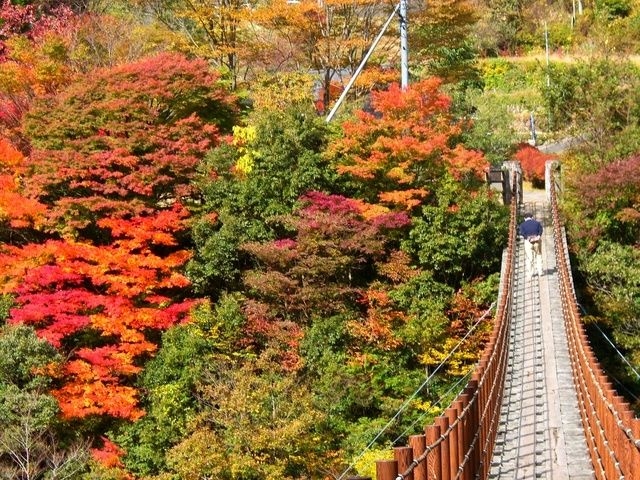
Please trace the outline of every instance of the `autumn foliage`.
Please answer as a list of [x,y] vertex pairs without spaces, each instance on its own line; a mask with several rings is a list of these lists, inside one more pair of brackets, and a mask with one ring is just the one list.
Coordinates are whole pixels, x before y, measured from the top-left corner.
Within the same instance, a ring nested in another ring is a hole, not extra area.
[[586,173],[572,179],[568,184],[573,205],[582,213],[575,221],[573,236],[586,243],[590,255],[599,241],[612,240],[624,245],[637,245],[640,238],[640,179],[638,173],[640,169],[640,155],[636,155],[629,158],[614,162],[592,173]]
[[515,159],[520,162],[523,173],[524,180],[531,182],[536,187],[544,187],[545,175],[545,165],[546,161],[556,158],[554,155],[544,153],[532,146],[524,144],[518,150],[515,154]]
[[[21,248],[7,248],[5,254],[0,256],[2,271],[10,274],[11,281],[6,283],[4,293],[13,293],[16,307],[11,310],[10,321],[34,326],[40,335],[56,347],[66,351],[73,348],[74,352],[59,372],[61,387],[52,393],[58,398],[64,416],[71,418],[104,413],[115,417],[136,418],[143,413],[137,406],[137,390],[127,384],[140,370],[139,361],[158,347],[146,337],[146,332],[165,329],[186,318],[192,301],[178,301],[166,294],[188,287],[189,281],[176,271],[189,256],[183,250],[161,257],[152,252],[152,248],[176,246],[172,233],[186,213],[174,210],[159,214],[166,223],[163,228],[158,218],[135,222],[119,220],[114,235],[115,240],[112,246],[97,246],[69,241],[50,241],[42,245],[31,245]],[[148,232],[151,223],[157,230]]]
[[20,228],[38,224],[44,216],[46,209],[38,200],[27,198],[21,194],[21,188],[26,162],[24,156],[5,139],[0,137],[0,229],[4,223],[10,228]]
[[63,416],[68,419],[99,415],[133,420],[143,415],[134,381],[144,362],[157,348],[157,333],[188,319],[193,302],[187,298],[190,283],[180,271],[190,255],[182,243],[189,227],[189,212],[185,206],[198,195],[191,183],[199,160],[217,141],[220,128],[210,121],[215,117],[223,124],[233,114],[233,100],[220,88],[204,62],[190,61],[177,55],[166,55],[98,72],[73,85],[60,95],[35,103],[24,124],[32,143],[30,155],[25,157],[5,141],[0,141],[2,157],[0,211],[9,228],[48,236],[44,242],[0,246],[0,275],[3,293],[15,298],[9,321],[33,326],[39,335],[64,353],[67,360],[53,373],[57,385],[51,392],[58,399]]
[[462,125],[453,121],[450,113],[451,99],[439,89],[441,82],[436,77],[413,84],[405,92],[396,84],[391,85],[388,90],[371,93],[371,111],[359,111],[355,120],[343,123],[344,137],[333,146],[332,153],[337,159],[339,172],[353,176],[370,188],[367,199],[391,206],[396,205],[409,209],[422,203],[430,193],[424,186],[447,171],[456,179],[472,176],[482,177],[488,164],[482,154],[454,144],[454,137],[461,132]]
[[[9,329],[21,325],[56,355],[38,370],[57,425],[76,427],[86,450],[111,473],[99,478],[229,477],[316,478],[334,470],[403,398],[440,350],[428,347],[462,334],[479,308],[464,296],[450,301],[453,290],[431,271],[439,265],[429,249],[412,246],[427,243],[434,221],[428,211],[448,181],[474,192],[487,164],[482,155],[459,144],[465,125],[456,121],[439,79],[422,80],[403,92],[398,85],[371,94],[371,104],[344,123],[341,137],[335,140],[327,123],[311,109],[312,95],[323,94],[323,107],[335,99],[339,74],[358,63],[388,7],[377,0],[260,4],[233,1],[224,7],[206,2],[125,2],[113,8],[119,15],[82,14],[91,2],[0,2],[0,312]],[[135,21],[119,11],[137,7],[165,22],[151,28],[165,36],[140,44],[118,36]],[[393,70],[373,66],[356,85],[359,95],[392,81]],[[259,77],[261,83],[242,104],[227,89]],[[448,237],[466,234],[466,215],[456,224],[447,216]],[[457,361],[461,371],[475,353],[473,343]],[[322,72],[319,84],[315,75],[287,74],[286,70]],[[85,464],[86,478],[96,478],[93,465]],[[419,413],[413,412],[400,419],[407,426]],[[171,43],[173,53],[151,53]]]
[[[267,343],[271,339],[280,337],[289,339],[289,343],[280,346],[284,355],[290,356],[296,352],[292,348],[297,336],[292,333],[309,324],[316,315],[329,316],[346,311],[359,303],[365,295],[367,277],[378,262],[382,263],[391,252],[391,233],[409,226],[409,217],[403,213],[382,213],[366,218],[363,213],[368,211],[366,204],[342,196],[311,192],[302,198],[304,207],[280,220],[296,233],[291,237],[267,243],[248,243],[243,246],[258,262],[259,266],[246,274],[245,282],[252,293],[246,307],[247,319],[247,337],[255,340],[261,338]],[[372,321],[376,321],[372,312]]]

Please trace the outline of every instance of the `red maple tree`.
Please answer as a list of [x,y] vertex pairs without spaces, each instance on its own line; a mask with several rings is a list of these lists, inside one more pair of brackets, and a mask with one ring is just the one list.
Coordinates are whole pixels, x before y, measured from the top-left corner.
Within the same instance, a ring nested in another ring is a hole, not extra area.
[[56,370],[57,382],[53,392],[66,419],[103,415],[125,419],[137,419],[144,413],[139,406],[135,379],[147,359],[157,348],[158,333],[188,318],[194,301],[189,299],[189,281],[180,271],[190,255],[187,249],[189,222],[188,202],[196,202],[198,193],[192,185],[197,166],[208,150],[219,142],[219,133],[234,111],[234,98],[226,93],[204,61],[191,61],[179,55],[166,54],[90,74],[56,96],[36,102],[24,121],[24,130],[31,143],[31,154],[25,158],[16,153],[2,164],[0,181],[17,185],[10,193],[26,199],[29,212],[12,212],[8,228],[29,231],[44,241],[0,244],[0,274],[2,293],[11,294],[15,302],[8,321],[32,325],[40,336],[58,348],[67,360]]

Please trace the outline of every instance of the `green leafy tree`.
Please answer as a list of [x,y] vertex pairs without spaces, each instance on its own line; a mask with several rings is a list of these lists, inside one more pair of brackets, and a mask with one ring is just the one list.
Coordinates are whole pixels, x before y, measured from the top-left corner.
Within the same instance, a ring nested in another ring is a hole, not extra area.
[[444,79],[446,83],[468,82],[475,84],[479,84],[479,74],[476,63],[477,55],[471,37],[473,26],[478,19],[478,12],[470,2],[455,0],[438,0],[429,2],[426,9],[416,12],[411,12],[411,18],[410,23],[412,31],[411,42],[412,56],[418,59],[424,70],[425,76],[436,76]]
[[194,313],[192,322],[186,325],[177,326],[164,333],[161,347],[157,354],[148,364],[140,380],[140,384],[145,393],[145,409],[147,414],[137,422],[122,426],[112,435],[127,452],[124,462],[129,470],[139,475],[157,474],[167,469],[166,453],[187,436],[190,424],[206,406],[196,393],[197,387],[203,380],[204,373],[232,356],[239,343],[240,328],[244,321],[238,300],[230,296],[222,298],[214,310],[204,303]]
[[524,12],[525,2],[522,0],[484,0],[484,15],[480,23],[478,33],[481,42],[483,42],[482,47],[485,52],[495,55],[502,52],[511,53],[515,52],[519,47],[518,37],[522,30],[525,22]]
[[498,270],[501,257],[500,253],[506,244],[508,222],[506,209],[500,205],[498,196],[490,190],[468,191],[458,184],[449,181],[437,193],[437,204],[424,206],[420,217],[414,220],[414,226],[410,233],[408,240],[403,243],[403,247],[417,258],[419,266],[424,270],[432,272],[435,279],[448,285],[457,286],[478,276],[485,276]]
[[192,425],[190,434],[168,453],[170,470],[183,479],[194,480],[208,476],[226,480],[239,479],[279,479],[312,478],[319,475],[326,466],[326,453],[318,442],[317,434],[325,415],[315,408],[312,394],[300,379],[292,375],[283,375],[266,354],[254,361],[225,365],[219,364],[215,370],[209,370],[200,387],[201,401],[209,405]]
[[554,126],[566,124],[571,134],[580,139],[578,146],[582,165],[580,170],[592,172],[614,160],[627,157],[640,150],[638,135],[640,128],[640,77],[638,67],[627,61],[610,58],[595,58],[588,61],[578,61],[572,64],[554,64],[549,68],[550,86],[543,91]]
[[88,445],[70,431],[68,426],[58,420],[59,408],[55,398],[45,392],[51,381],[48,371],[61,361],[52,346],[37,337],[33,329],[23,326],[2,326],[0,330],[0,475],[4,478],[44,478],[59,479],[72,478],[86,470],[89,454]]
[[246,256],[238,248],[242,242],[273,239],[273,226],[268,223],[271,217],[290,212],[300,196],[311,190],[329,191],[336,187],[336,175],[322,154],[327,142],[327,126],[311,109],[294,106],[282,111],[267,111],[257,116],[249,126],[236,129],[232,143],[220,146],[208,155],[202,167],[200,185],[205,201],[203,214],[192,230],[196,246],[196,254],[189,266],[189,276],[200,291],[216,295],[221,290],[233,290],[239,288],[240,273],[246,264]]
[[612,329],[615,343],[630,353],[631,360],[635,366],[640,366],[640,324],[638,320],[640,313],[640,251],[632,246],[602,241],[593,254],[582,259],[581,268],[585,273],[588,286],[594,300],[601,319]]

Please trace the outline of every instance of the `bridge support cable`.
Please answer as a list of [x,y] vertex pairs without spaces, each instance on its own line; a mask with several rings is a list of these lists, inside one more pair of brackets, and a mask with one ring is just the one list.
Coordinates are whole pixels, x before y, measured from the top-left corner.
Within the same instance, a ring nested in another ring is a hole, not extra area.
[[514,281],[518,201],[521,196],[514,172],[512,182],[512,198],[517,199],[510,204],[509,240],[503,258],[498,304],[492,332],[468,384],[442,416],[438,417],[433,424],[425,427],[424,434],[411,437],[411,447],[394,447],[394,460],[381,460],[376,463],[377,480],[483,480],[487,478],[498,429],[509,350],[510,323]]
[[551,203],[554,227],[554,240],[558,262],[558,270],[564,320],[566,326],[570,357],[583,425],[596,476],[600,480],[618,479],[633,480],[640,480],[640,420],[635,418],[629,405],[616,391],[599,364],[591,348],[581,320],[572,279],[565,233],[559,216],[556,189],[556,180],[552,179],[550,186]]
[[[342,480],[345,476],[354,466],[356,461],[360,459],[375,443],[382,435],[404,411],[410,404],[410,403],[430,382],[441,369],[446,365],[449,360],[473,332],[487,317],[497,304],[494,302],[489,307],[476,321],[469,329],[460,341],[450,350],[446,356],[440,363],[414,392],[409,398],[407,398],[395,414],[363,450],[350,466],[339,476],[337,480]],[[446,393],[445,396],[449,394],[459,382],[471,375],[470,371]],[[441,397],[436,404],[440,404],[442,399]],[[395,444],[397,440],[393,442]]]

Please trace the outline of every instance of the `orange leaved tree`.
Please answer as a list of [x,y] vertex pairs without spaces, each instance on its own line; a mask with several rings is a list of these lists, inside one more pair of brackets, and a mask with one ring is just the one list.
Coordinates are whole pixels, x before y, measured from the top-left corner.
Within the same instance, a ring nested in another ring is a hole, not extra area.
[[441,81],[435,77],[411,85],[406,91],[401,91],[398,85],[393,83],[387,91],[371,92],[371,110],[358,112],[356,120],[344,122],[344,137],[332,145],[331,154],[340,173],[351,175],[357,182],[365,199],[391,206],[401,206],[408,209],[420,204],[431,192],[431,185],[446,172],[460,180],[472,177],[482,177],[488,164],[482,154],[455,143],[455,137],[460,134],[463,125],[454,121],[450,112],[451,99],[439,89]]
[[8,321],[32,325],[41,336],[60,350],[66,360],[53,374],[57,380],[53,393],[58,400],[64,417],[71,420],[99,415],[132,420],[142,416],[134,381],[146,358],[156,350],[160,331],[187,319],[193,303],[189,298],[189,282],[180,270],[188,258],[189,204],[197,201],[198,192],[190,185],[198,164],[210,147],[215,146],[234,113],[234,99],[228,95],[204,61],[191,61],[179,55],[166,54],[95,72],[74,83],[58,95],[36,102],[24,120],[23,127],[31,148],[30,156],[14,155],[13,160],[5,160],[0,171],[0,182],[14,181],[14,189],[3,192],[2,202],[7,194],[20,195],[29,212],[0,216],[3,227],[11,232],[0,246],[0,274],[2,293],[11,295],[15,301]]

